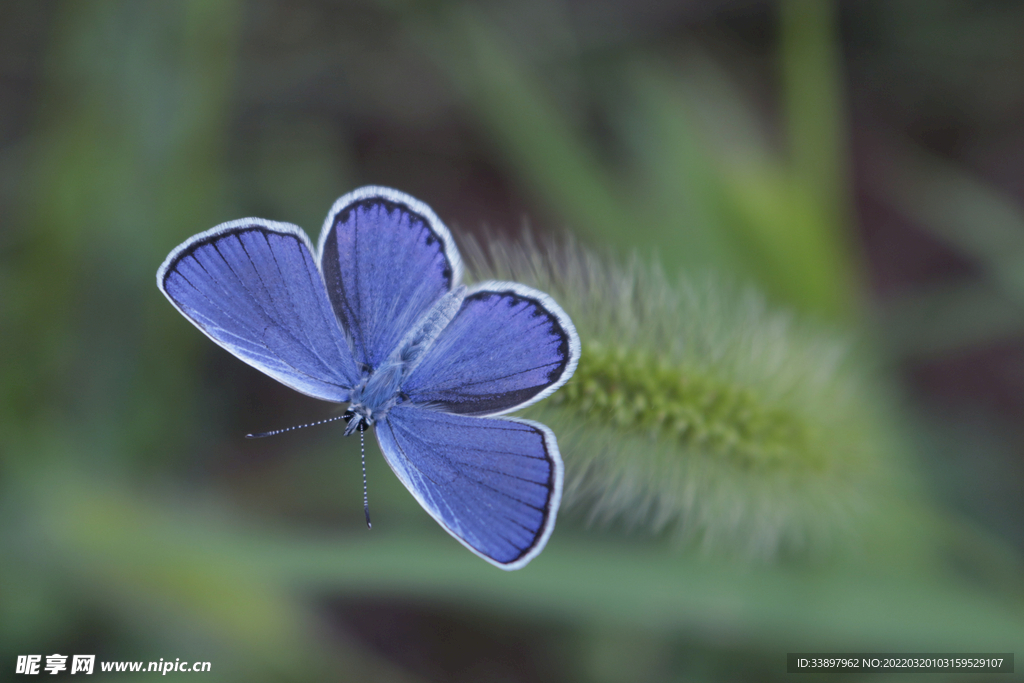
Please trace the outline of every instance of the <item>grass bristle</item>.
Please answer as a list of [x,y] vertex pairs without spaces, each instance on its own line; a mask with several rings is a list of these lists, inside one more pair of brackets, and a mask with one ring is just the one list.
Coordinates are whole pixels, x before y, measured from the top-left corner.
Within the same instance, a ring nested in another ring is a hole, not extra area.
[[518,244],[492,241],[485,247],[469,243],[464,250],[476,278],[516,280],[549,293],[571,316],[582,341],[582,355],[575,375],[559,392],[525,412],[555,429],[566,466],[565,506],[586,510],[592,521],[620,521],[657,532],[667,529],[689,543],[765,558],[832,545],[855,531],[892,447],[881,411],[887,400],[869,380],[873,373],[854,353],[852,341],[837,332],[820,329],[785,312],[771,310],[756,290],[725,284],[711,276],[672,281],[657,268],[636,258],[622,266],[569,242],[541,247],[529,238]]

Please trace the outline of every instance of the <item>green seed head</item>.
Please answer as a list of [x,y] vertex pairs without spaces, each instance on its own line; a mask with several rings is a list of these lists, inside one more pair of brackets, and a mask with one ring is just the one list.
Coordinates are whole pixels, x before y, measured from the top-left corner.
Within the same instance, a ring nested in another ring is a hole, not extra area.
[[463,249],[478,278],[517,280],[551,294],[572,318],[582,340],[582,353],[576,374],[560,391],[526,412],[555,429],[566,466],[565,505],[586,511],[593,521],[620,520],[656,531],[670,528],[677,537],[705,546],[763,558],[829,546],[857,531],[894,449],[883,411],[887,398],[869,379],[873,372],[855,355],[851,341],[769,308],[756,292],[725,284],[710,277],[672,282],[656,268],[636,260],[622,267],[570,243],[541,248],[528,239],[518,246],[493,241],[485,249],[470,243]]

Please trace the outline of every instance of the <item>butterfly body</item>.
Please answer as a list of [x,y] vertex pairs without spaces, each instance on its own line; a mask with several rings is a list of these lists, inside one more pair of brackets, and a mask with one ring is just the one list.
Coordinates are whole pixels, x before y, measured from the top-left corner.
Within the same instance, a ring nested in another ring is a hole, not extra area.
[[547,295],[514,282],[487,282],[461,286],[462,264],[449,231],[425,204],[389,188],[365,187],[340,198],[329,213],[315,251],[304,232],[293,225],[241,218],[195,236],[172,251],[156,274],[159,287],[175,307],[210,338],[242,360],[300,392],[328,401],[349,404],[347,433],[373,426],[385,460],[427,512],[467,548],[502,569],[520,569],[542,550],[553,528],[562,491],[562,464],[554,435],[543,424],[502,416],[546,397],[569,379],[578,363],[580,344],[569,317]]
[[346,430],[346,436],[352,433],[362,424],[370,426],[386,416],[391,407],[410,398],[400,391],[403,383],[424,353],[457,312],[465,296],[466,286],[460,285],[431,308],[407,336],[399,344],[389,359],[378,368],[364,370],[360,381],[351,394],[351,402],[348,411],[354,415]]

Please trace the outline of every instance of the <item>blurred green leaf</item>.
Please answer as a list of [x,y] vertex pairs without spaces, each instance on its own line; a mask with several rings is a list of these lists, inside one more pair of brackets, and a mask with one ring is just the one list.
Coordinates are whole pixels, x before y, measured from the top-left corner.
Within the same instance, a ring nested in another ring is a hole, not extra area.
[[[240,25],[241,4],[229,2],[60,4],[55,16],[53,52],[44,72],[39,116],[19,232],[19,258],[11,266],[11,278],[19,284],[10,293],[11,316],[4,328],[9,351],[3,361],[3,409],[0,414],[8,434],[29,437],[56,419],[74,418],[86,424],[95,438],[107,444],[106,457],[130,457],[134,448],[149,455],[168,442],[169,425],[185,424],[193,404],[185,400],[138,400],[156,390],[164,396],[193,395],[194,359],[187,353],[168,353],[166,344],[194,348],[153,285],[153,274],[169,247],[191,232],[217,222],[224,199],[223,156]],[[104,40],[107,35],[120,36],[110,47]]]
[[[397,537],[346,543],[344,548],[286,545],[287,552],[265,548],[260,557],[283,559],[283,575],[323,589],[342,590],[358,584],[360,591],[440,597],[515,613],[584,622],[596,621],[669,632],[719,628],[753,643],[828,648],[1006,647],[1010,649],[1024,637],[1024,627],[1019,610],[976,590],[953,583],[915,577],[894,577],[886,567],[826,570],[773,568],[752,569],[682,558],[671,552],[658,552],[629,545],[562,540],[550,546],[535,567],[508,577],[486,576],[470,557],[457,558],[442,544],[428,544],[417,538]],[[415,571],[408,570],[413,557]]]
[[[412,28],[450,77],[494,137],[515,172],[528,189],[565,217],[572,228],[627,251],[652,252],[672,271],[681,265],[713,267],[757,278],[778,298],[828,318],[849,321],[857,310],[858,263],[848,244],[848,217],[838,76],[829,65],[786,69],[787,83],[798,124],[792,129],[795,158],[792,169],[769,151],[771,146],[744,122],[750,119],[743,99],[735,94],[717,69],[702,68],[691,60],[690,84],[673,83],[654,62],[638,60],[623,75],[609,74],[629,83],[624,92],[634,95],[640,106],[631,112],[610,95],[605,100],[619,122],[637,168],[638,187],[629,187],[628,173],[613,171],[597,152],[594,142],[580,135],[546,93],[541,79],[530,74],[530,65],[519,62],[483,13],[466,3],[447,5],[426,19],[418,14]],[[786,16],[791,29],[783,33],[791,53],[785,64],[802,65],[807,59],[834,58],[830,51],[831,13],[817,11],[806,17]],[[738,146],[732,137],[738,131],[747,144]]]
[[[743,259],[744,254],[731,239],[728,221],[721,210],[723,180],[716,158],[718,151],[707,139],[699,115],[677,77],[655,61],[636,61],[626,70],[624,92],[616,89],[608,106],[614,112],[623,138],[635,157],[636,175],[634,195],[644,223],[671,225],[671,237],[657,252],[662,263],[693,269],[713,269],[728,273],[749,273],[751,264]],[[636,252],[643,254],[644,249],[634,248]]]
[[918,288],[908,293],[896,296],[885,304],[881,328],[887,334],[887,342],[897,357],[914,356],[937,357],[963,348],[1016,338],[1024,333],[1024,311],[1019,300],[995,284],[985,283],[945,283],[926,288]]
[[837,22],[837,4],[831,0],[809,3],[802,0],[782,0],[779,5],[782,90],[785,108],[783,120],[786,126],[789,164],[794,175],[822,207],[823,219],[820,229],[836,233],[828,236],[832,240],[842,240],[843,236],[839,231],[848,228],[849,218],[847,136]]
[[986,282],[948,282],[901,294],[887,305],[885,314],[890,342],[896,354],[931,355],[1018,336],[1024,328],[1024,213],[1014,201],[969,173],[905,140],[881,137],[873,143],[872,154],[885,161],[871,178],[871,191],[933,235],[980,266]]
[[570,228],[625,246],[627,238],[637,238],[641,246],[656,244],[658,236],[647,232],[652,226],[642,225],[623,205],[613,181],[602,167],[593,151],[564,118],[540,86],[530,77],[475,7],[469,3],[447,5],[429,20],[421,19],[412,29],[435,59],[439,61],[493,135],[502,152],[531,191],[559,210],[570,222]]
[[1024,305],[1024,212],[1014,202],[995,189],[953,165],[907,142],[889,139],[885,146],[886,163],[881,174],[873,179],[873,190],[937,237],[973,259],[1016,301]]
[[77,478],[50,489],[43,500],[47,532],[81,564],[75,571],[96,575],[120,592],[139,593],[144,601],[156,599],[225,624],[230,632],[252,644],[273,643],[275,652],[293,641],[288,624],[297,618],[280,591],[326,592],[336,596],[399,595],[547,619],[635,627],[667,633],[710,628],[760,646],[861,649],[945,649],[1012,650],[1024,637],[1021,607],[940,575],[894,572],[889,560],[814,567],[745,567],[679,556],[669,549],[659,550],[605,538],[587,541],[556,535],[542,557],[520,572],[504,574],[469,554],[442,532],[408,535],[381,532],[315,537],[299,530],[247,531],[229,520],[171,509],[108,489],[91,487],[88,479]]
[[[18,479],[20,507],[5,506],[5,512],[16,515],[0,528],[7,549],[45,560],[50,580],[60,580],[79,604],[89,605],[92,612],[120,619],[141,631],[137,634],[155,650],[160,641],[172,642],[186,632],[201,645],[189,644],[187,658],[209,658],[221,679],[278,680],[282,677],[318,680],[341,673],[339,680],[412,681],[410,677],[372,655],[359,652],[338,636],[328,638],[293,581],[283,580],[274,562],[254,555],[245,539],[249,533],[213,507],[198,501],[144,499],[116,477],[101,481],[87,472],[58,468],[29,480]],[[4,578],[19,580],[5,585],[16,592],[24,586],[24,577],[7,573]],[[0,616],[0,632],[16,628],[3,612]],[[128,659],[145,659],[146,654],[122,653]]]

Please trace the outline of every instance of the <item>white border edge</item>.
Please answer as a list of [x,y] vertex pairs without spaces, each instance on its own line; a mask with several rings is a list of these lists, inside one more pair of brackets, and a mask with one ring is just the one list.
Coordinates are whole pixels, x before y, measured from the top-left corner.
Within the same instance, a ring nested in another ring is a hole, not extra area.
[[581,343],[575,327],[568,315],[550,296],[543,292],[519,283],[493,280],[474,284],[467,292],[467,298],[476,293],[488,291],[498,294],[504,291],[512,291],[518,295],[536,300],[542,307],[556,318],[569,337],[569,361],[560,378],[556,382],[525,402],[497,412],[478,416],[482,417],[496,417],[520,410],[548,397],[568,382],[577,368],[581,353]]
[[396,189],[382,186],[369,185],[361,187],[342,196],[335,201],[327,215],[317,241],[317,247],[314,253],[318,266],[322,268],[321,264],[323,250],[327,237],[337,215],[351,204],[373,198],[380,198],[390,202],[403,205],[426,220],[430,227],[441,239],[445,248],[445,253],[452,267],[453,272],[450,290],[461,284],[464,269],[461,256],[450,231],[428,205],[417,199]]
[[547,452],[553,464],[554,484],[548,504],[549,514],[545,520],[543,528],[534,545],[528,552],[515,562],[507,564],[501,564],[487,558],[491,563],[506,571],[511,571],[521,569],[539,554],[545,547],[553,531],[560,507],[564,482],[564,466],[554,433],[550,428],[543,424],[535,421],[521,418],[506,417],[498,418],[531,426],[540,430],[543,436]]
[[276,233],[296,236],[305,244],[311,255],[315,257],[312,241],[303,229],[293,224],[252,217],[225,222],[207,230],[192,236],[173,249],[164,260],[158,269],[156,275],[158,287],[177,309],[177,304],[171,299],[164,288],[165,275],[171,264],[177,260],[180,254],[199,242],[205,241],[240,229],[251,228],[264,228]]

